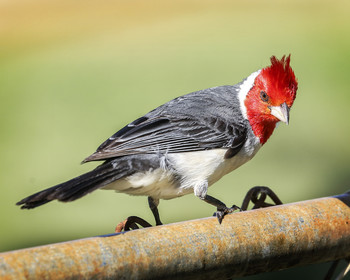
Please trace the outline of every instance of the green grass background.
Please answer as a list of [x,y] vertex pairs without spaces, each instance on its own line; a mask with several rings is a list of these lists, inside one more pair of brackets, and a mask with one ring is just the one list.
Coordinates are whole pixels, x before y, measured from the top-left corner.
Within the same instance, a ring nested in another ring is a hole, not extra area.
[[[1,136],[0,187],[0,251],[4,251],[103,234],[113,232],[115,225],[129,215],[137,215],[153,222],[145,197],[133,197],[108,191],[98,191],[72,203],[53,202],[31,211],[20,210],[15,203],[29,194],[71,178],[93,168],[95,163],[80,165],[81,160],[95,151],[98,145],[124,125],[163,103],[180,95],[213,86],[237,83],[254,71],[268,65],[270,55],[280,56],[291,53],[291,63],[299,82],[297,98],[291,113],[290,126],[280,125],[270,140],[251,162],[225,177],[211,188],[209,193],[229,204],[240,204],[249,187],[266,184],[276,191],[285,203],[338,194],[349,190],[350,90],[349,84],[350,50],[350,2],[346,0],[322,1],[318,0],[268,1],[185,0],[173,1],[70,1],[18,0],[0,2],[0,126]],[[160,203],[161,218],[167,223],[209,216],[215,209],[191,195]]]

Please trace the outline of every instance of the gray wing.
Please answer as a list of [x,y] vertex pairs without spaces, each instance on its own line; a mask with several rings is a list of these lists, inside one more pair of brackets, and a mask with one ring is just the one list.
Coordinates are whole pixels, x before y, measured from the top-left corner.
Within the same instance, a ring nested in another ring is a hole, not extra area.
[[[120,130],[100,145],[96,152],[84,160],[83,162],[106,159],[135,154],[174,153],[178,153],[194,151],[200,151],[217,148],[229,148],[226,157],[232,157],[241,149],[245,142],[247,133],[246,125],[242,123],[241,119],[228,121],[226,117],[217,113],[223,109],[211,110],[207,109],[212,106],[214,100],[211,98],[203,98],[203,93],[198,92],[191,95],[178,98],[171,101],[129,124]],[[198,95],[202,97],[199,102]],[[202,108],[207,108],[204,112]]]

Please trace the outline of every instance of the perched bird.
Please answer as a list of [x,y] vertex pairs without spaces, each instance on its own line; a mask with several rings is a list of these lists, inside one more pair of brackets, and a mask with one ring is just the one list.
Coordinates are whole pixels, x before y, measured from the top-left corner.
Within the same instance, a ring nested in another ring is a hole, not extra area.
[[279,121],[289,123],[289,112],[296,96],[298,84],[290,64],[290,55],[279,60],[275,56],[271,56],[271,65],[255,72],[238,84],[215,87],[198,91],[173,99],[127,125],[109,138],[99,146],[96,152],[86,158],[83,162],[96,161],[104,161],[101,165],[89,172],[65,182],[41,191],[21,200],[17,203],[22,208],[31,209],[55,200],[66,202],[75,200],[97,189],[109,189],[128,194],[148,196],[148,201],[157,225],[162,225],[157,208],[160,199],[170,199],[193,193],[202,200],[217,207],[217,216],[220,222],[225,214],[232,212],[236,208],[230,207],[208,194],[208,188],[226,174],[234,170],[251,159],[270,137]]

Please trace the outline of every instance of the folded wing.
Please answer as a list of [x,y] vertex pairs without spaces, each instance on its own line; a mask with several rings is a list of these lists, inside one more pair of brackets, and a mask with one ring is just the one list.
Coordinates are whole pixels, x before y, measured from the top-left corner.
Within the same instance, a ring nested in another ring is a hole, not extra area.
[[201,122],[186,118],[172,118],[160,117],[152,118],[142,117],[126,126],[108,139],[98,148],[96,152],[84,160],[84,162],[100,160],[134,154],[163,153],[177,153],[195,151],[201,151],[216,148],[230,148],[236,150],[232,155],[236,154],[244,144],[246,137],[246,130],[242,127],[235,127],[217,119],[207,122],[212,126],[205,125]]

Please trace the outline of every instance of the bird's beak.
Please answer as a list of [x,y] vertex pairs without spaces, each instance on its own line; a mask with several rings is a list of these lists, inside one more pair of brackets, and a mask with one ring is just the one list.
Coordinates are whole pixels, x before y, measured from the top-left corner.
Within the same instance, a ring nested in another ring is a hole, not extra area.
[[285,123],[288,125],[289,121],[289,112],[290,108],[288,107],[286,103],[284,103],[279,106],[271,106],[269,107],[271,111],[271,115],[275,116],[276,118]]

